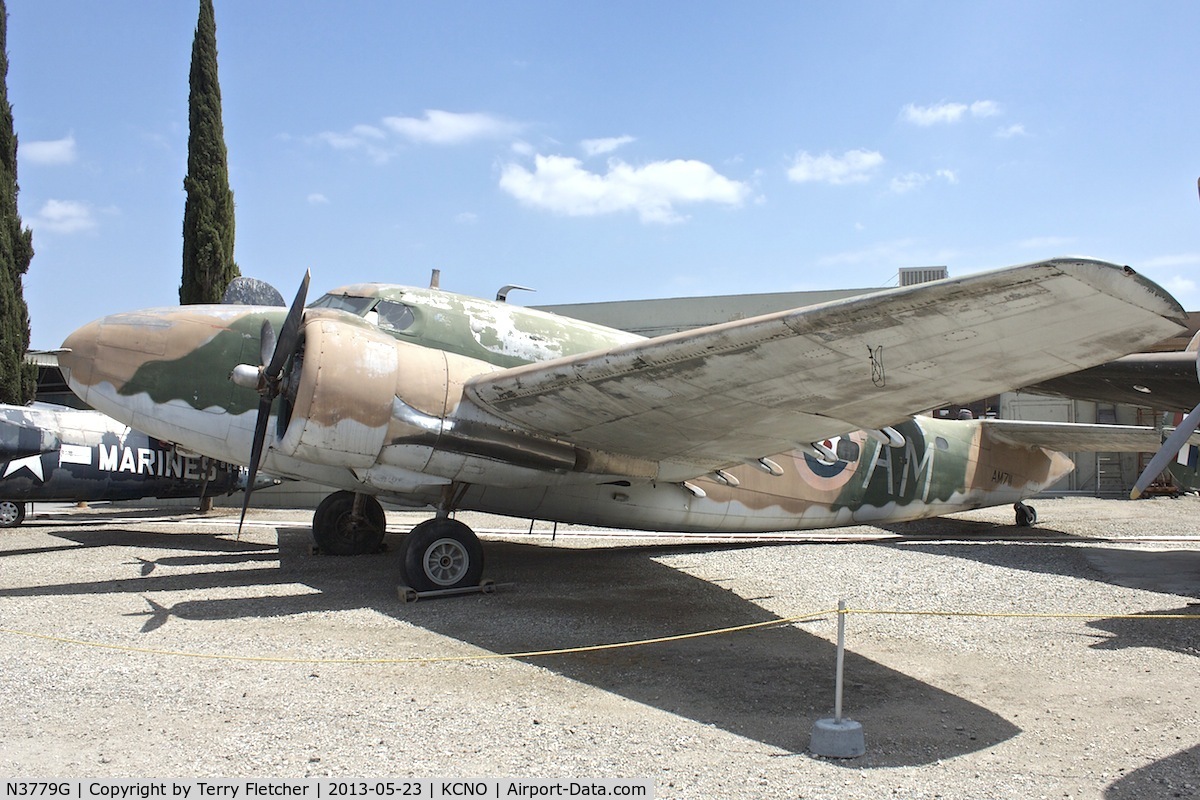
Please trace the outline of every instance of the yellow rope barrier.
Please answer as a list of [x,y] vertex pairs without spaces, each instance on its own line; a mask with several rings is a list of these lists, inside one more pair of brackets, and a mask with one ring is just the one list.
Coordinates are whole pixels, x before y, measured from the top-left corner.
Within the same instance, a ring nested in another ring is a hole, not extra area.
[[215,660],[280,663],[331,664],[425,664],[546,657],[612,650],[693,639],[786,625],[839,613],[865,615],[925,616],[978,618],[1189,620],[1200,621],[1200,614],[1089,614],[1058,612],[968,612],[936,610],[846,609],[842,612],[835,608],[752,623],[715,629],[621,642],[509,653],[490,653],[469,655],[391,658],[328,658],[273,656],[250,656],[230,654],[178,651],[99,642],[12,629],[0,628],[0,634],[4,634],[64,644],[143,654]]
[[287,663],[348,664],[407,664],[476,661],[543,657],[626,648],[726,634],[761,628],[785,625],[838,612],[834,609],[716,629],[630,641],[564,648],[508,653],[495,653],[453,656],[390,658],[326,658],[271,656],[248,656],[213,653],[200,653],[157,649],[90,641],[11,629],[0,629],[0,633],[60,643],[137,653],[220,660]]
[[935,616],[958,617],[994,618],[1097,619],[1137,619],[1141,620],[1186,619],[1200,620],[1200,610],[1195,614],[1118,614],[1096,613],[1089,614],[1058,612],[968,612],[927,610],[923,611],[911,610],[846,609],[845,614],[908,616]]

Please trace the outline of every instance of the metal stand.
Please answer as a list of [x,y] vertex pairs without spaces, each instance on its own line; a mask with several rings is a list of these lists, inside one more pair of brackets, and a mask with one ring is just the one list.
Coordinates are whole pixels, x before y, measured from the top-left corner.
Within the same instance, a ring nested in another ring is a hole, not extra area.
[[420,592],[410,587],[401,585],[396,588],[399,599],[406,603],[416,602],[420,599],[471,594],[490,594],[501,588],[510,587],[514,584],[498,584],[491,580],[484,580],[479,585]]
[[842,599],[838,605],[838,632],[835,683],[835,714],[833,718],[818,719],[812,728],[810,750],[815,755],[834,758],[853,758],[865,754],[865,739],[862,725],[858,722],[842,717],[845,625],[846,601]]

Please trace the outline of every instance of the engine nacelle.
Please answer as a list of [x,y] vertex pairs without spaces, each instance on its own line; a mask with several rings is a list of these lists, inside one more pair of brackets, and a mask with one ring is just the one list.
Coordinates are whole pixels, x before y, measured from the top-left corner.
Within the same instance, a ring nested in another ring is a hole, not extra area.
[[399,357],[395,340],[375,330],[334,318],[319,316],[306,322],[303,329],[304,344],[302,353],[291,366],[284,395],[296,398],[284,431],[274,448],[286,455],[313,462],[361,469],[374,464],[386,440],[399,374]]

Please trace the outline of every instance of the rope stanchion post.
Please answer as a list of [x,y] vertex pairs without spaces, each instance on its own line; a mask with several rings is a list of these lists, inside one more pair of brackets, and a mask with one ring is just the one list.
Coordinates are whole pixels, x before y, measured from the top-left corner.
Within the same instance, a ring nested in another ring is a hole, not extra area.
[[814,755],[835,758],[853,758],[865,754],[865,737],[861,723],[842,716],[843,699],[846,601],[842,599],[838,605],[838,625],[835,676],[835,708],[834,717],[820,719],[815,722],[811,733],[810,750]]

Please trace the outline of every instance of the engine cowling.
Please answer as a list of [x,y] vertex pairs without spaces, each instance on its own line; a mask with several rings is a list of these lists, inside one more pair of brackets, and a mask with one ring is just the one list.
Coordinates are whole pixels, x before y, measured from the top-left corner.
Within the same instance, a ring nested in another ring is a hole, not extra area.
[[281,453],[307,461],[357,468],[373,465],[386,440],[399,374],[399,356],[395,340],[375,330],[333,318],[318,317],[306,321],[303,330],[303,344],[290,369],[283,398],[292,402],[287,425],[274,447]]

